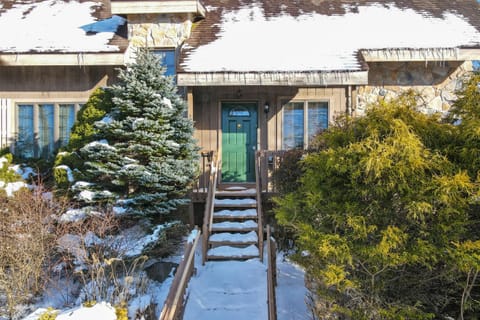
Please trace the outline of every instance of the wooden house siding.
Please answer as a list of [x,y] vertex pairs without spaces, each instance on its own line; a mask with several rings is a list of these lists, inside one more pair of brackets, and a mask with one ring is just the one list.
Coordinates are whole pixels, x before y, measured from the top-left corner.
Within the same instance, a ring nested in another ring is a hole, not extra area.
[[[282,101],[288,100],[309,101],[329,101],[329,122],[333,121],[335,117],[347,111],[347,87],[315,87],[307,88],[285,87],[238,87],[195,87],[190,90],[193,101],[193,119],[195,123],[195,136],[203,150],[221,150],[221,103],[234,101],[253,102],[258,103],[258,148],[272,150],[282,150],[282,129],[283,125],[282,110]],[[269,104],[270,109],[267,115],[263,110],[265,103]]]
[[115,80],[115,76],[116,72],[113,67],[107,66],[90,67],[74,66],[58,66],[40,67],[36,66],[28,67],[0,67],[0,98],[18,98],[23,99],[34,98],[81,98],[86,101],[93,90],[98,87],[112,84]]
[[[96,88],[109,85],[115,82],[117,73],[112,66],[85,67],[77,66],[24,66],[12,67],[0,66],[0,148],[11,146],[11,151],[15,153],[15,145],[18,133],[18,110],[17,105],[21,104],[35,106],[46,104],[54,106],[54,140],[58,142],[59,137],[58,116],[58,109],[60,104],[73,105],[77,112],[81,105],[85,103]],[[33,133],[38,131],[38,125],[34,121]],[[34,111],[35,119],[39,116]]]

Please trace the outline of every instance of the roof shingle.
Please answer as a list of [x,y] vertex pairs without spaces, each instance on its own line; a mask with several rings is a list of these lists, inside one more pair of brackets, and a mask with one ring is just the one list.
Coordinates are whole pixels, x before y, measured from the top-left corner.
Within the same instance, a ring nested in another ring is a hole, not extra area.
[[198,23],[182,50],[179,72],[245,72],[336,71],[358,70],[363,69],[357,55],[360,49],[448,49],[466,47],[480,48],[480,5],[474,0],[425,0],[401,0],[385,2],[369,0],[258,0],[251,1],[237,0],[204,0],[207,10],[206,18]]

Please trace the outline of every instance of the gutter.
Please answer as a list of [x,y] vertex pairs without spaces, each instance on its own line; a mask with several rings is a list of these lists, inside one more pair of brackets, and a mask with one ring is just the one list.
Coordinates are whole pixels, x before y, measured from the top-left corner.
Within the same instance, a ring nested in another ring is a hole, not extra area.
[[0,54],[0,67],[33,66],[121,66],[125,64],[125,53],[116,52],[114,53],[24,53]]
[[305,71],[297,72],[293,71],[265,72],[196,72],[190,73],[186,72],[177,74],[177,84],[180,86],[330,86],[337,85],[341,86],[348,85],[366,85],[368,82],[368,70],[361,70],[357,71]]

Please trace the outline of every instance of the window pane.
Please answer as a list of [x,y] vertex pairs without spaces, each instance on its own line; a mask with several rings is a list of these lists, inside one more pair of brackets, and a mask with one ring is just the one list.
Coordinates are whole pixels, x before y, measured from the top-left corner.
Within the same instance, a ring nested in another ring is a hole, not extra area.
[[69,141],[70,131],[75,121],[75,108],[74,104],[60,104],[59,107],[59,147],[67,145],[68,141]]
[[311,138],[322,131],[328,128],[328,102],[308,102],[308,141],[310,142]]
[[16,154],[21,157],[28,158],[32,158],[34,155],[34,109],[33,105],[18,105],[18,136],[16,146]]
[[294,103],[288,103],[283,106],[283,149],[304,148],[304,102],[296,102]]
[[229,116],[232,117],[248,117],[250,116],[250,112],[245,108],[241,107],[233,107],[229,112]]
[[43,104],[39,106],[38,132],[39,142],[38,141],[39,148],[39,152],[38,156],[45,158],[52,155],[54,150],[54,104]]
[[161,58],[162,62],[162,65],[166,68],[165,73],[165,75],[169,76],[173,76],[176,74],[175,61],[176,63],[175,54],[175,50],[157,50],[153,51],[153,53]]

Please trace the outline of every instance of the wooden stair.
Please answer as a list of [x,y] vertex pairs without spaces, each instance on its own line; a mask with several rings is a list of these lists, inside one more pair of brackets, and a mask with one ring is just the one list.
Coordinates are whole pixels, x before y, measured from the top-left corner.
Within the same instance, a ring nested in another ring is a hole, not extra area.
[[257,194],[255,189],[249,189],[235,186],[221,190],[215,190],[215,197],[213,203],[213,223],[211,227],[211,233],[208,240],[207,260],[244,260],[260,257],[259,242],[259,237],[264,235],[259,235],[258,220],[259,211],[256,196]]

